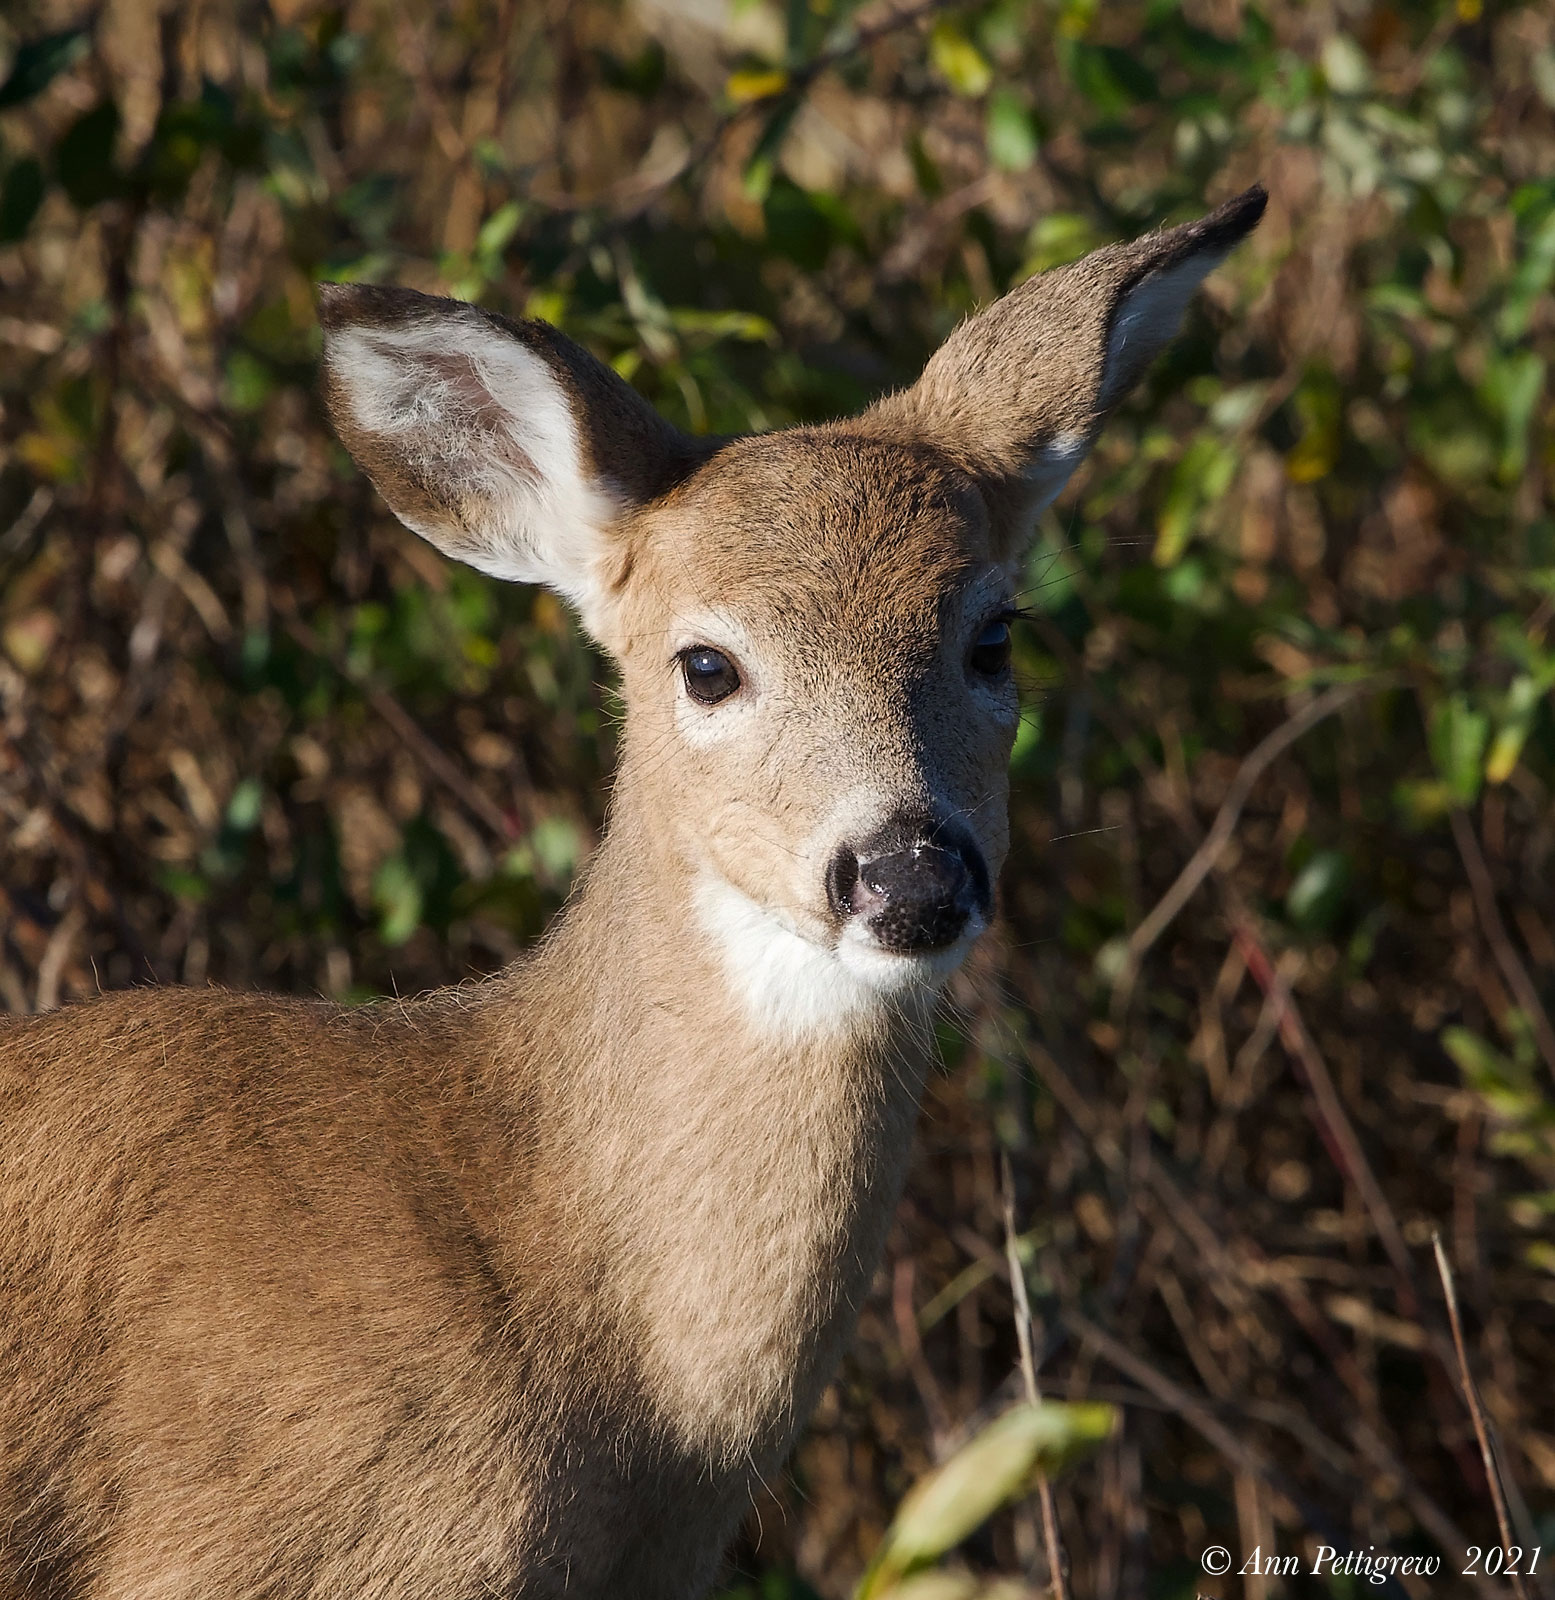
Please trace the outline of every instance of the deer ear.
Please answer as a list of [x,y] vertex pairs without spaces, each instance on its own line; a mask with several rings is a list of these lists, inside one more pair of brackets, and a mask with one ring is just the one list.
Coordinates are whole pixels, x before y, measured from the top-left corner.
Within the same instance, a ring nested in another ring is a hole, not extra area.
[[320,291],[320,317],[325,336],[323,393],[337,435],[401,521],[445,553],[501,579],[547,584],[573,603],[594,635],[608,644],[612,573],[620,568],[612,532],[625,513],[672,488],[707,451],[672,427],[616,374],[554,328],[534,321],[514,322],[464,303],[425,296],[402,288],[325,284]]
[[1149,235],[1135,242],[1104,247],[1068,266],[1034,277],[961,325],[931,358],[915,386],[877,402],[856,425],[921,439],[943,450],[985,485],[1008,556],[1020,555],[1041,510],[1054,498],[1090,448],[1105,418],[1130,391],[1177,330],[1184,308],[1200,282],[1260,220],[1268,198],[1262,186],[1254,186],[1200,220]]

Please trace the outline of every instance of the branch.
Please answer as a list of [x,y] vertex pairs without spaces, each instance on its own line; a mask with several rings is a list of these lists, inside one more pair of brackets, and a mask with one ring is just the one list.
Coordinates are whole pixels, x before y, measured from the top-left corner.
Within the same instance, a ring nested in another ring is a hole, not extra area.
[[378,685],[330,653],[313,630],[296,617],[286,617],[285,627],[303,648],[329,663],[364,694],[372,707],[430,773],[439,782],[502,841],[512,841],[520,832],[514,821],[488,798],[420,727],[389,690]]
[[[1041,1394],[1037,1383],[1033,1351],[1032,1322],[1024,1270],[1019,1258],[1014,1205],[1014,1182],[1008,1155],[1003,1153],[1001,1160],[1006,1257],[1013,1299],[1021,1369],[1028,1401],[1033,1406],[1041,1405]],[[1038,1474],[1037,1486],[1051,1590],[1054,1600],[1069,1600],[1063,1552],[1051,1483],[1045,1474]]]
[[1526,967],[1511,942],[1498,908],[1493,882],[1475,830],[1465,811],[1455,806],[1451,813],[1451,823],[1456,843],[1467,874],[1483,932],[1499,967],[1520,1006],[1529,1019],[1538,1048],[1551,1074],[1555,1077],[1555,1030]]
[[1242,762],[1211,827],[1170,888],[1129,937],[1125,963],[1114,992],[1126,998],[1145,955],[1216,866],[1234,834],[1241,813],[1260,777],[1279,755],[1316,724],[1342,708],[1374,683],[1349,683],[1329,689],[1266,736]]
[[[1503,1548],[1513,1547],[1514,1539],[1500,1472],[1490,1441],[1487,1421],[1479,1394],[1468,1364],[1454,1279],[1438,1233],[1433,1231],[1432,1240],[1437,1266],[1444,1292],[1463,1391],[1471,1417],[1494,1507]],[[1533,1600],[1520,1571],[1513,1570],[1506,1575],[1518,1600]]]
[[[1399,1278],[1407,1299],[1413,1301],[1413,1275],[1409,1256],[1397,1220],[1373,1172],[1321,1054],[1306,1027],[1287,984],[1263,946],[1252,918],[1228,883],[1223,886],[1236,937],[1254,981],[1277,1008],[1276,1024],[1281,1041],[1306,1083],[1318,1115],[1319,1130],[1339,1172],[1356,1188]],[[1407,1307],[1417,1316],[1418,1306]]]

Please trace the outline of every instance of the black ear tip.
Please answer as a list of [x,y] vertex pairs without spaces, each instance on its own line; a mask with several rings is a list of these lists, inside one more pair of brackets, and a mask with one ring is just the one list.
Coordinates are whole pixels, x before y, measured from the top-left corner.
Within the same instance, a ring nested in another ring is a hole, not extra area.
[[319,323],[328,332],[353,324],[393,325],[452,311],[461,316],[469,316],[475,309],[463,303],[444,300],[401,286],[361,283],[320,282],[316,286],[316,300]]
[[1147,254],[1142,270],[1149,272],[1195,259],[1216,265],[1255,228],[1267,208],[1268,192],[1260,181],[1228,200],[1207,215],[1148,236],[1138,244]]
[[1262,182],[1255,182],[1252,186],[1225,202],[1202,220],[1201,226],[1206,237],[1225,242],[1228,247],[1244,238],[1260,221],[1267,207],[1268,193]]
[[320,282],[315,287],[317,312],[320,323],[327,327],[337,325],[347,314],[351,297],[351,286],[334,282]]
[[359,283],[335,282],[319,282],[315,287],[317,314],[321,326],[330,331],[343,327],[351,323],[370,319],[377,294],[375,287]]

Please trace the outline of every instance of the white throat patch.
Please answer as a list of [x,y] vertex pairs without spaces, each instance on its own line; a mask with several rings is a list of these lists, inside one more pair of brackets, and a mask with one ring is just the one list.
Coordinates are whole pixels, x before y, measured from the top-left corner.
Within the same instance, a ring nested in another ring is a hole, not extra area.
[[777,916],[717,874],[705,870],[697,879],[694,895],[698,919],[716,946],[732,990],[758,1031],[772,1039],[793,1041],[855,1028],[906,1002],[927,1002],[959,964],[985,924],[978,916],[953,948],[925,957],[898,955],[876,948],[861,930],[849,928],[833,950],[796,933]]

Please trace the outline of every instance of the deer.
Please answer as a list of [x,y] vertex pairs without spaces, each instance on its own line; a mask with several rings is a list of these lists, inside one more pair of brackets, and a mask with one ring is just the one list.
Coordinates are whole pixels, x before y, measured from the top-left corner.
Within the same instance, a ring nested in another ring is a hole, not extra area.
[[617,666],[626,710],[608,826],[574,893],[537,946],[497,975],[413,999],[348,1007],[319,999],[151,986],[0,1024],[0,1596],[5,1600],[689,1599],[707,1593],[758,1485],[780,1467],[841,1358],[884,1251],[930,1063],[936,996],[991,922],[1008,843],[1008,764],[1019,711],[1009,625],[1034,525],[1177,326],[1198,284],[1259,221],[1267,197],[1257,185],[1200,219],[1113,245],[1027,280],[953,330],[914,383],[844,420],[734,438],[691,437],[671,425],[615,372],[553,327],[390,286],[323,285],[323,399],[337,435],[399,520],[442,552],[499,579],[550,586]]

